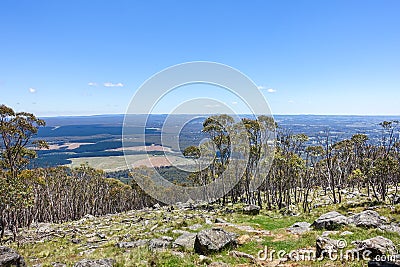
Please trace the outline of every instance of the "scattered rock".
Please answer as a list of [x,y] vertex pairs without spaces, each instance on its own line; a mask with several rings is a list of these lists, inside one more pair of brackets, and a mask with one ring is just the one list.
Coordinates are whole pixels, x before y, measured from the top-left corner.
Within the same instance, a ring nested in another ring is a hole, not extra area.
[[249,254],[238,251],[233,250],[235,251],[229,251],[229,256],[232,256],[238,258],[245,258],[249,259],[254,263],[258,262],[257,261],[255,257]]
[[400,234],[400,227],[398,225],[392,224],[390,225],[381,225],[380,224],[379,229],[383,231],[394,232]]
[[168,236],[162,236],[161,239],[167,241],[172,242],[174,239],[172,237]]
[[215,223],[226,223],[228,222],[223,219],[221,218],[216,218],[215,221]]
[[348,222],[347,217],[335,211],[331,211],[322,215],[317,219],[313,222],[312,226],[316,229],[322,229],[333,230],[338,228],[343,225],[346,225]]
[[177,202],[176,204],[175,202],[174,209],[181,210],[186,210],[190,209],[192,205],[190,203],[186,202],[187,203]]
[[142,239],[144,240],[140,240],[129,242],[121,242],[116,244],[117,247],[122,248],[132,248],[141,247],[145,246],[149,244],[149,241],[146,239]]
[[229,265],[223,262],[212,262],[212,263],[207,266],[209,267],[229,267]]
[[368,267],[400,267],[400,264],[395,263],[386,261],[369,261],[368,263]]
[[73,266],[76,267],[112,267],[115,262],[116,261],[112,259],[108,259],[92,260],[85,259],[78,262]]
[[106,235],[102,233],[97,233],[97,235],[100,239],[105,240],[107,239]]
[[188,250],[192,250],[194,247],[194,243],[196,238],[196,234],[194,233],[186,233],[184,234],[183,234],[176,239],[173,244],[177,246],[182,247]]
[[171,244],[171,242],[163,239],[161,238],[157,238],[155,239],[151,239],[149,243],[149,249],[152,250],[162,250],[168,248]]
[[79,239],[73,238],[72,240],[71,238],[71,242],[74,244],[78,244],[81,243],[81,240]]
[[188,234],[190,232],[178,229],[174,229],[173,231],[172,229],[172,233],[177,234],[182,234],[180,235],[184,234]]
[[209,264],[211,263],[211,259],[203,255],[199,255],[199,263],[202,264]]
[[243,213],[249,215],[258,215],[259,213],[261,208],[259,206],[255,205],[248,205],[243,208]]
[[188,228],[193,231],[195,231],[203,227],[201,224],[195,224],[188,227]]
[[13,266],[22,267],[26,266],[25,262],[23,257],[15,251],[10,248],[2,246],[0,246],[0,266],[6,266],[4,267]]
[[54,267],[67,267],[67,265],[63,263],[62,263],[54,262],[56,263],[51,263],[51,266]]
[[349,231],[345,231],[341,233],[340,236],[353,235],[353,232]]
[[356,225],[357,227],[376,228],[380,226],[388,221],[386,217],[380,216],[376,211],[368,210],[367,210],[360,213],[353,215],[348,218],[348,223]]
[[150,232],[153,232],[158,226],[158,224],[154,225],[154,226],[150,228]]
[[390,257],[390,261],[389,259],[385,261],[377,261],[373,260],[368,262],[368,267],[400,267],[400,255],[394,255]]
[[236,234],[226,231],[220,228],[212,228],[214,229],[209,229],[201,231],[202,232],[197,233],[195,240],[194,246],[195,252],[201,254],[205,255],[222,250],[223,248],[236,245]]
[[296,223],[291,226],[292,227],[287,228],[287,232],[288,231],[294,234],[302,234],[306,232],[311,230],[310,225],[311,227],[311,224],[307,222],[296,222]]
[[400,196],[395,195],[393,198],[393,203],[394,205],[399,204],[400,204]]
[[40,234],[45,234],[53,232],[54,230],[51,225],[51,223],[41,223],[39,224],[38,224],[36,232]]
[[177,251],[171,251],[171,254],[178,257],[183,258],[185,257],[185,254],[183,252]]
[[376,256],[387,255],[394,255],[396,252],[396,248],[393,242],[389,239],[385,238],[381,236],[376,237],[361,241],[357,241],[353,242],[356,246],[356,250],[360,252],[361,253],[365,251],[369,251],[370,253],[368,256],[371,258],[375,258]]
[[331,239],[331,238],[321,236],[317,238],[316,243],[316,257],[319,258],[319,257],[328,255],[337,251],[338,247],[338,240]]
[[77,222],[82,223],[83,223],[87,221],[91,221],[95,219],[96,217],[92,215],[88,214],[84,216]]

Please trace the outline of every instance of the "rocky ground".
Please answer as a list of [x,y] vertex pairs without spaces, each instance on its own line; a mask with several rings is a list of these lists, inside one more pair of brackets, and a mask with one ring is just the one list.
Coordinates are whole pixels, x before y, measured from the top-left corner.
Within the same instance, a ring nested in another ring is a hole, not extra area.
[[[19,243],[7,241],[11,236],[8,232],[0,250],[0,266],[8,266],[12,263],[21,266],[100,266],[291,266],[367,266],[369,260],[369,266],[396,266],[397,245],[400,241],[400,217],[397,206],[382,205],[373,207],[367,199],[363,201],[347,202],[343,204],[317,207],[309,214],[295,214],[287,215],[251,206],[231,205],[221,208],[216,205],[181,205],[148,208],[142,210],[98,217],[87,215],[80,220],[61,224],[38,224],[28,229],[21,229]],[[385,264],[370,261],[392,255]],[[360,259],[346,258],[346,255],[360,255]]]

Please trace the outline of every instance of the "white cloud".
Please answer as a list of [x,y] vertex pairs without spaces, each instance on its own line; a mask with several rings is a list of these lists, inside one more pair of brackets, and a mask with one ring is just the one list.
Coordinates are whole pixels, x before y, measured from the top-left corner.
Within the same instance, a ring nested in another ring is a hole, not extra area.
[[30,88],[28,89],[30,93],[35,93],[36,91],[36,89],[34,88]]
[[292,103],[291,104],[296,102],[293,100],[289,100],[288,103]]
[[235,101],[231,103],[233,104],[231,105],[237,105],[239,103]]
[[268,88],[268,89],[264,86],[260,85],[256,87],[260,90],[265,90],[269,93],[274,93],[278,90],[272,88]]
[[88,85],[91,86],[97,86],[97,83],[95,82],[89,82]]
[[105,82],[103,85],[106,87],[122,87],[125,85],[122,83],[117,83]]

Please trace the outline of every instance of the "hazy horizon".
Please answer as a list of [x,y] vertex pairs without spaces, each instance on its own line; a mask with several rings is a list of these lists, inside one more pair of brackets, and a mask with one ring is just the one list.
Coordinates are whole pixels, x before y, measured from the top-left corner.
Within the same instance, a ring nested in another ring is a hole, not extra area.
[[[390,114],[335,114],[270,114],[273,116],[332,116],[365,117],[400,117],[400,115]],[[100,114],[78,115],[65,115],[43,116],[38,116],[41,118],[47,118],[68,117],[86,117],[107,116],[125,116],[125,114],[120,113],[117,113],[113,114]],[[178,113],[174,114],[162,113],[155,113],[147,114],[143,113],[141,114],[130,114],[133,115],[187,115],[212,115],[215,113]],[[228,115],[253,115],[251,114],[245,114],[247,113],[239,114],[229,114],[228,112]],[[265,115],[263,114],[257,114],[260,115]]]

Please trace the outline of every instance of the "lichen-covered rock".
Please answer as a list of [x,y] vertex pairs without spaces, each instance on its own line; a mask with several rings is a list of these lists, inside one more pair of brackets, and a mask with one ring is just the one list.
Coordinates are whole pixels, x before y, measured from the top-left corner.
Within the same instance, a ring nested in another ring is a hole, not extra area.
[[294,234],[302,234],[311,230],[310,225],[311,227],[311,224],[307,222],[296,222],[296,223],[291,226],[292,227],[287,228],[287,231]]
[[333,230],[339,228],[340,226],[348,224],[348,220],[347,217],[335,211],[331,211],[320,216],[319,218],[315,220],[311,226],[315,228],[316,229],[322,229]]
[[152,250],[162,250],[167,248],[170,247],[171,243],[171,241],[160,238],[154,238],[156,239],[151,239],[149,242],[149,249]]
[[230,266],[226,263],[222,262],[213,262],[209,264],[208,267],[228,267]]
[[389,256],[391,257],[386,257],[386,260],[376,261],[378,260],[372,260],[368,262],[368,267],[400,267],[400,255],[398,254],[394,255]]
[[224,230],[220,228],[212,228],[214,229],[209,229],[201,231],[196,236],[194,246],[195,252],[201,254],[205,255],[214,252],[218,252],[224,248],[232,246],[236,246],[236,239],[237,235],[233,233]]
[[381,225],[380,224],[379,229],[383,231],[394,232],[400,234],[400,226],[397,225],[392,223],[393,224],[387,225]]
[[345,231],[341,233],[340,236],[353,235],[354,233],[350,231]]
[[259,206],[255,205],[248,205],[243,208],[243,213],[249,215],[258,215],[259,213],[261,208]]
[[353,243],[356,245],[356,250],[361,253],[365,252],[363,251],[368,251],[369,253],[368,252],[370,258],[375,258],[376,256],[387,255],[394,255],[396,252],[396,248],[394,244],[391,240],[381,236],[377,236],[377,237],[372,238],[361,241],[357,241]]
[[316,240],[316,257],[319,258],[319,257],[328,255],[332,253],[337,252],[338,248],[339,248],[338,241],[327,237],[319,236]]
[[26,264],[23,257],[15,251],[10,248],[2,246],[0,246],[0,266],[5,266],[5,267],[9,266],[13,266],[22,267],[26,266]]
[[115,260],[111,259],[107,259],[91,260],[85,259],[78,262],[73,266],[76,267],[112,267],[115,262]]
[[141,240],[139,240],[128,242],[121,242],[116,244],[117,247],[122,248],[133,248],[145,246],[149,244],[149,240],[145,239]]
[[349,224],[353,224],[358,227],[375,228],[379,227],[380,226],[388,221],[386,217],[381,216],[375,211],[369,210],[367,210],[351,216],[347,219]]
[[176,246],[185,248],[185,249],[189,250],[193,250],[196,237],[196,234],[194,233],[184,233],[175,240],[173,244]]
[[389,261],[369,261],[368,263],[368,267],[400,267],[400,262],[398,261],[393,262]]

